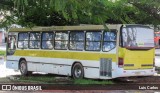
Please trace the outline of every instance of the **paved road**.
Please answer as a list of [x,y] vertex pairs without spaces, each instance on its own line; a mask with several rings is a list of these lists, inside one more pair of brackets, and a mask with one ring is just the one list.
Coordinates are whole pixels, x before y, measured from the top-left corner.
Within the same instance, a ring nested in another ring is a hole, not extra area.
[[19,75],[20,74],[19,70],[18,72],[13,70],[14,69],[10,69],[6,68],[6,61],[5,63],[4,58],[0,59],[0,77],[6,77],[10,75]]
[[[12,69],[10,69],[6,68],[6,63],[4,59],[5,58],[1,56],[0,59],[0,79],[2,77],[6,77],[10,75],[16,75],[21,73],[16,71],[15,71]],[[0,50],[6,50],[6,44],[2,44],[1,46],[0,44]]]
[[156,66],[160,67],[160,56],[155,56],[155,66]]
[[160,54],[160,49],[156,49],[155,54]]
[[155,66],[156,66],[160,67],[160,49],[156,49],[155,54],[156,55],[155,58]]
[[6,50],[6,44],[5,43],[1,45],[0,46],[0,50]]

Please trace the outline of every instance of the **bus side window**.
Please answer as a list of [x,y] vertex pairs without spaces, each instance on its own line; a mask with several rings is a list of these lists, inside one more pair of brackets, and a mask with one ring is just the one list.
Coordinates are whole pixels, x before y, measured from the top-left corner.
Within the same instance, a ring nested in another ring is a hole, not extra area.
[[101,43],[101,35],[102,37],[101,32],[87,32],[86,35],[86,50],[91,51],[98,51],[102,50],[100,49]]
[[29,34],[27,33],[19,33],[18,36],[18,48],[23,48],[24,49],[28,48],[28,44]]
[[69,49],[72,50],[84,50],[84,42],[85,36],[84,32],[72,32],[71,31],[70,36]]
[[34,32],[32,33],[30,33],[30,39],[29,44],[29,48],[34,49],[39,49],[40,47],[40,33],[35,32],[37,33]]
[[109,51],[115,48],[116,46],[116,32],[114,31],[109,31],[111,32],[107,31],[109,32],[104,32],[103,45],[103,51]]
[[48,32],[46,33],[42,33],[42,49],[53,49],[53,33],[52,32]]
[[68,46],[67,47],[68,43],[68,32],[56,32],[55,37],[55,47],[53,48],[60,50],[58,49],[66,50]]

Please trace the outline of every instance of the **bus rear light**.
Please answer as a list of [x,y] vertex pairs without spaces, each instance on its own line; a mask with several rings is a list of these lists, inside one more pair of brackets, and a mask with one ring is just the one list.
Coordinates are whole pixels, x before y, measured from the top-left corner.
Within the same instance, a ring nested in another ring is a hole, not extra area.
[[121,67],[122,68],[124,64],[124,62],[123,58],[118,58],[118,67]]

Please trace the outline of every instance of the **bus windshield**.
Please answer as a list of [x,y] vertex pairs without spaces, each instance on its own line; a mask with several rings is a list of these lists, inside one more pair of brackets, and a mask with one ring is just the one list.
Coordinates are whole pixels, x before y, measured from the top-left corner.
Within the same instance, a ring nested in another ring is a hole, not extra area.
[[130,27],[126,27],[122,28],[122,46],[127,48],[134,49],[144,49],[153,48],[154,46],[154,33],[153,29],[144,27],[140,27],[132,26]]

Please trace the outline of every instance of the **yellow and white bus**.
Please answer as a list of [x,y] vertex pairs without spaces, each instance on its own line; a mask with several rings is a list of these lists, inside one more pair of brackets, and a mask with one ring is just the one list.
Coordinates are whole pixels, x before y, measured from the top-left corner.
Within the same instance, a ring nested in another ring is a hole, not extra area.
[[121,77],[140,76],[149,76],[154,75],[155,71],[154,62],[154,33],[153,29],[148,26],[140,25],[124,25],[120,24],[118,25],[105,25],[109,28],[107,31],[103,25],[95,25],[73,26],[56,26],[46,27],[24,28],[14,28],[9,30],[8,36],[7,61],[6,66],[11,69],[20,70],[22,75],[26,75],[32,72],[43,72],[47,73],[63,75],[72,76],[75,78],[82,78],[105,79],[109,79]]

